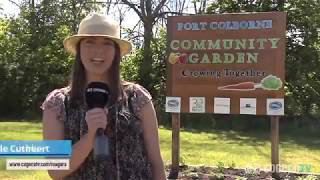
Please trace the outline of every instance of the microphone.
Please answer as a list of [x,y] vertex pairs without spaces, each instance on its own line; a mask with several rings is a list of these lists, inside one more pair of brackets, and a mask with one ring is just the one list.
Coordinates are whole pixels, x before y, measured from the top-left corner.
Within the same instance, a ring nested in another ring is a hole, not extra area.
[[[85,91],[85,97],[88,108],[88,109],[97,108],[104,108],[107,104],[110,92],[109,88],[108,88],[107,84],[100,82],[93,82],[89,83]],[[110,154],[109,145],[109,141],[108,137],[104,134],[104,130],[103,128],[99,128],[98,130],[97,128],[96,136],[94,142],[94,148],[93,146],[94,152],[94,158],[97,159],[107,159]]]

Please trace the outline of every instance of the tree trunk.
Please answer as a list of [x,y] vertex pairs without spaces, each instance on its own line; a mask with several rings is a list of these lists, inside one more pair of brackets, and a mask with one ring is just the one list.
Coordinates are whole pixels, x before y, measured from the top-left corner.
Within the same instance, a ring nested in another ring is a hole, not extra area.
[[153,64],[152,53],[151,42],[153,35],[152,30],[153,24],[152,26],[152,21],[150,18],[150,22],[148,19],[144,24],[144,53],[140,68],[139,75],[140,79],[138,80],[141,82],[138,82],[149,90],[151,94],[154,94],[154,88],[152,85],[153,83],[151,82],[153,78],[150,78],[150,74],[152,73],[152,62]]
[[74,35],[75,34],[77,33],[77,24],[78,22],[76,21],[77,17],[77,6],[76,8],[77,2],[74,0],[72,2],[71,0],[72,6],[72,18],[73,20],[71,26],[73,27],[71,27]]

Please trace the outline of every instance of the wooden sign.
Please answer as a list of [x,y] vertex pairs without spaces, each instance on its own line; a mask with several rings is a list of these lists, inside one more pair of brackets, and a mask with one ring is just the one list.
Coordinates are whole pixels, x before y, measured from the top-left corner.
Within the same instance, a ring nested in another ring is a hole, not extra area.
[[286,14],[283,12],[268,12],[266,13],[256,13],[213,15],[189,16],[176,16],[168,18],[168,48],[167,71],[167,97],[181,97],[181,112],[204,113],[217,113],[271,115],[283,115],[283,105],[285,74],[284,69],[286,34]]

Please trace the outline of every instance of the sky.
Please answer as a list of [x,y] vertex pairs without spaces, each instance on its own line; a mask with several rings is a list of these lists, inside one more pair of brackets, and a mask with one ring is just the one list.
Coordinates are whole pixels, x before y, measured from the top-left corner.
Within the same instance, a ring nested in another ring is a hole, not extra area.
[[[138,27],[137,25],[139,21],[139,18],[137,14],[130,8],[129,8],[125,5],[121,5],[118,7],[123,9],[121,10],[126,12],[124,14],[125,16],[123,22],[121,23],[121,27],[130,29],[137,33],[143,33],[143,27],[141,22]],[[0,10],[0,17],[5,15],[10,16],[17,16],[19,13],[19,8],[14,4],[8,0],[0,0],[0,7],[4,10]],[[109,15],[113,17],[115,20],[119,20],[119,13],[118,8],[114,7],[110,11]],[[192,13],[193,9],[192,5],[190,4],[191,0],[186,0],[188,7],[184,11]],[[11,0],[19,4],[22,0]],[[38,3],[42,0],[35,0],[35,3]],[[105,9],[100,13],[106,13],[106,9]],[[168,0],[168,2],[174,1],[173,2],[176,0]],[[122,33],[121,36],[123,35],[126,36],[126,34]],[[155,31],[159,30],[155,28],[154,31]],[[158,33],[153,32],[156,34]]]
[[[8,0],[0,0],[0,8],[1,6],[4,10],[1,12],[0,10],[0,17],[4,15],[10,15],[10,16],[14,15],[18,15],[19,11],[19,8]],[[139,20],[139,18],[136,14],[131,8],[130,10],[125,13],[125,17],[123,22],[122,27],[129,28],[131,28],[135,26]],[[193,9],[190,4],[191,0],[188,0],[187,3],[189,7],[187,8],[186,12],[190,12],[194,10]],[[111,9],[111,12],[112,16],[117,18],[118,17],[118,11],[116,10],[118,9],[114,8],[115,9],[114,11],[113,14]],[[11,0],[18,3],[22,0]],[[36,3],[40,1],[41,0],[35,0]],[[117,13],[114,13],[115,12],[117,12]]]
[[0,0],[0,8],[1,6],[4,10],[3,13],[10,15],[17,15],[19,11],[19,8],[11,3],[11,2],[8,1],[10,0]]
[[[11,16],[13,15],[17,16],[19,12],[19,8],[8,0],[0,0],[0,7],[3,8],[2,14],[0,10],[0,16],[7,15]],[[137,15],[132,11],[128,11],[130,12],[126,12],[126,17],[130,17],[130,21],[128,20],[126,21],[125,19],[122,25],[124,27],[129,28],[135,26],[139,19]],[[118,16],[113,13],[111,14],[117,18]],[[20,0],[12,0],[15,2],[20,2]],[[127,19],[129,18],[124,18]],[[37,3],[37,0],[36,1]]]

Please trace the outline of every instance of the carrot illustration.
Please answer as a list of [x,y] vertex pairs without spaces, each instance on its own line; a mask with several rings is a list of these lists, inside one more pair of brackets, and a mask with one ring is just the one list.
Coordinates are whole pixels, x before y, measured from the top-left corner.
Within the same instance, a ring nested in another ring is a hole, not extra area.
[[223,86],[218,87],[218,90],[224,90],[243,91],[249,91],[254,90],[258,88],[262,88],[264,90],[279,90],[282,86],[283,83],[282,83],[281,79],[273,75],[268,75],[261,80],[260,83],[250,82],[242,82],[240,83]]
[[229,85],[224,86],[220,87],[217,88],[220,90],[236,90],[240,91],[242,90],[244,91],[253,90],[257,87],[255,85],[257,84],[253,82],[241,82],[241,83]]

